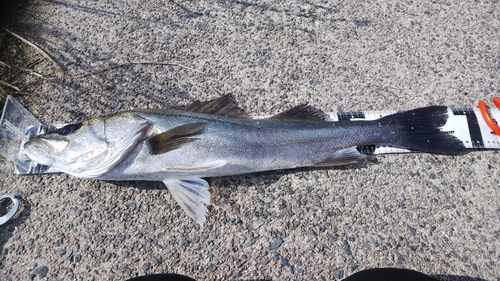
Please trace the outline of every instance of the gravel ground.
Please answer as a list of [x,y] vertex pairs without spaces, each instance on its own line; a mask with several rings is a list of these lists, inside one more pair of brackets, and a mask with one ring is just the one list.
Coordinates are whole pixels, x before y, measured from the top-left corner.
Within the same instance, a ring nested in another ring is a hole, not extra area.
[[[186,216],[160,183],[128,182],[107,182],[78,179],[67,175],[15,176],[12,164],[5,160],[0,163],[0,192],[14,194],[23,201],[23,209],[17,218],[0,228],[0,280],[124,280],[133,276],[164,272],[184,274],[199,280],[339,280],[359,270],[376,267],[393,267],[413,269],[436,276],[442,280],[500,280],[500,200],[498,195],[500,160],[499,152],[487,151],[453,157],[422,154],[378,156],[343,168],[279,171],[210,180],[213,198],[207,222],[202,229]],[[19,97],[19,101],[43,123],[72,122],[119,110],[138,108],[159,108],[184,105],[196,99],[204,100],[232,93],[245,111],[252,114],[272,114],[306,101],[326,111],[405,109],[434,104],[455,107],[472,107],[480,100],[500,96],[500,6],[497,1],[300,1],[138,1],[49,1],[37,0],[28,6],[24,16],[10,28],[45,49],[66,68],[67,74],[63,83],[43,82],[34,92]],[[134,65],[77,77],[111,65],[130,61],[170,61],[203,71],[207,76],[178,66]],[[38,70],[49,77],[54,70],[50,64],[41,64]]]

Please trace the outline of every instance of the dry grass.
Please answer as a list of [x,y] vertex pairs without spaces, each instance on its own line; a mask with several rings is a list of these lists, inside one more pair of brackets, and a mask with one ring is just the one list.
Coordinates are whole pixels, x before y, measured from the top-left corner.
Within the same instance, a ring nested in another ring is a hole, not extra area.
[[2,109],[7,95],[18,95],[30,87],[36,80],[31,78],[33,71],[43,60],[37,53],[23,45],[24,43],[20,43],[19,39],[10,34],[6,29],[23,13],[25,7],[30,4],[28,0],[14,1],[16,0],[5,0],[0,2],[0,105]]
[[8,95],[15,96],[29,91],[38,81],[50,79],[40,73],[39,69],[45,67],[47,63],[47,59],[45,57],[25,43],[14,37],[9,38],[8,34],[4,33],[4,39],[0,51],[1,55],[0,64],[0,93],[1,103],[3,104],[4,98]]
[[14,0],[4,0],[0,2],[0,35],[0,109],[2,108],[7,95],[14,96],[33,92],[38,83],[45,81],[62,84],[69,80],[80,79],[85,77],[125,66],[134,65],[168,65],[177,66],[203,75],[207,74],[203,72],[174,62],[157,62],[149,61],[129,62],[112,65],[87,73],[71,77],[65,76],[65,70],[58,61],[54,59],[52,55],[45,51],[43,46],[39,46],[22,35],[11,31],[8,27],[16,18],[22,14],[26,6],[30,5],[29,0],[16,1]]

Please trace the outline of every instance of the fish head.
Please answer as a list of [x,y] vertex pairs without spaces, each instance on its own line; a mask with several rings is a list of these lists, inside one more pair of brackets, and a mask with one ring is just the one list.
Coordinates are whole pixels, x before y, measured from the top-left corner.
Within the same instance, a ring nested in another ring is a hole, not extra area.
[[70,124],[51,132],[37,136],[24,144],[25,153],[30,159],[40,164],[52,167],[58,171],[67,173],[82,178],[98,178],[111,170],[131,153],[143,139],[150,127],[147,120],[131,112],[123,112],[111,115],[97,117],[80,123]]

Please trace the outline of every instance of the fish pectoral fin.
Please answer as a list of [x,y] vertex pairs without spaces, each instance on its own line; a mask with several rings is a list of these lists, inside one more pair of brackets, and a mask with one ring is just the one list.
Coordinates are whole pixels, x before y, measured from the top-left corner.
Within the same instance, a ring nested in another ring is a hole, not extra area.
[[303,120],[304,119],[308,120],[325,121],[327,118],[327,114],[320,110],[306,104],[302,104],[294,107],[290,109],[275,115],[270,118],[273,119],[299,119]]
[[326,166],[334,166],[351,164],[356,162],[366,157],[366,155],[361,153],[357,150],[357,147],[350,147],[348,148],[336,151],[335,153],[326,159],[320,162],[315,164],[315,166],[321,167]]
[[188,178],[176,179],[177,178],[167,179],[163,181],[174,198],[183,210],[200,225],[203,225],[206,220],[206,216],[208,209],[202,203],[210,204],[210,195],[208,183],[204,179],[193,177],[186,177]]
[[161,133],[148,138],[145,142],[148,147],[151,154],[156,155],[165,153],[179,148],[188,143],[198,140],[198,138],[193,138],[193,136],[200,134],[205,128],[209,124],[206,122],[197,122],[193,123],[190,123],[176,127]]

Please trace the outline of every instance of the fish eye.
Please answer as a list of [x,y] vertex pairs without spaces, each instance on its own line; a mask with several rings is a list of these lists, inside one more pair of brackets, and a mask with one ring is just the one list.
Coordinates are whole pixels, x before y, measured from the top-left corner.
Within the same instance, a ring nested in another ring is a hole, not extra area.
[[73,126],[66,126],[63,128],[61,128],[60,133],[62,135],[67,135],[73,131],[73,127],[72,129]]
[[67,125],[57,130],[57,133],[60,135],[67,135],[72,133],[79,129],[81,127],[81,123],[76,123],[78,124],[73,124]]

